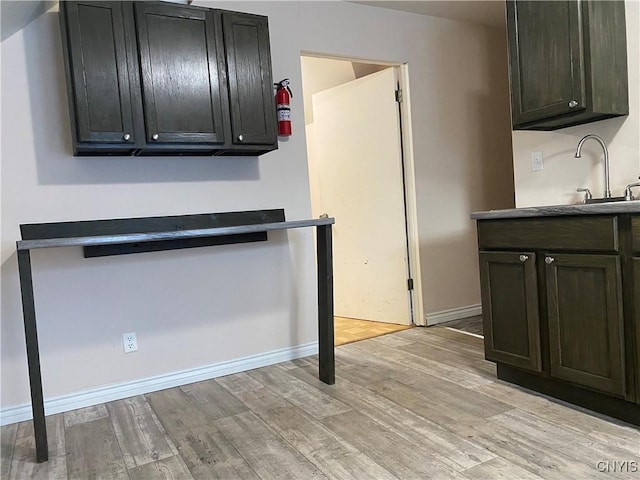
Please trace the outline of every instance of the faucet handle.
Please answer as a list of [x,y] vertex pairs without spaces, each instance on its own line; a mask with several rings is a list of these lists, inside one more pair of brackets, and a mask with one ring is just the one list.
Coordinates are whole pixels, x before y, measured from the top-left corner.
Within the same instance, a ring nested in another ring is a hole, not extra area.
[[628,184],[625,188],[625,200],[628,201],[635,200],[635,197],[633,196],[632,189],[634,187],[640,187],[640,182],[635,182],[637,183]]
[[575,189],[578,192],[584,192],[584,196],[583,203],[587,203],[587,201],[592,199],[592,195],[589,189],[587,188],[581,188],[583,187]]

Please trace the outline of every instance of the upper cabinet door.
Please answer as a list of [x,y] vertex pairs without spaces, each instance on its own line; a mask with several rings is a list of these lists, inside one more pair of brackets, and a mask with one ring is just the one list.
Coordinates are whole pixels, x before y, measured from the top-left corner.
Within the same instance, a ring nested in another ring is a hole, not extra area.
[[507,1],[507,21],[509,36],[513,124],[517,125],[585,109],[585,68],[583,56],[583,43],[582,16],[580,4],[577,0],[564,1]]
[[69,47],[65,49],[70,86],[71,114],[75,119],[74,141],[78,143],[134,145],[134,138],[132,105],[127,57],[127,52],[131,47],[126,43],[123,16],[123,2],[97,2],[60,2],[62,25],[67,29],[62,41]]
[[141,79],[147,144],[189,143],[194,144],[219,144],[224,142],[223,133],[221,98],[221,88],[219,80],[219,51],[222,47],[219,30],[212,10],[151,2],[136,2],[135,8],[141,71]]
[[268,21],[266,17],[230,12],[223,12],[222,17],[228,73],[229,97],[231,119],[232,141],[234,145],[271,145],[276,143],[276,118],[268,29]]
[[629,114],[625,12],[625,2],[621,0],[596,1],[574,0],[539,1],[535,0],[507,0],[507,21],[513,126],[514,130],[553,130]]

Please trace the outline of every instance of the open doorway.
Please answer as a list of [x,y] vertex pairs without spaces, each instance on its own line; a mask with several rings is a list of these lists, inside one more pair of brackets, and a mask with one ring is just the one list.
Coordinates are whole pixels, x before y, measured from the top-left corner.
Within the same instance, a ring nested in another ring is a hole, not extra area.
[[403,112],[400,93],[403,80],[400,66],[304,55],[301,57],[312,213],[315,218],[325,213],[336,218],[333,243],[334,261],[334,294],[337,344],[379,335],[421,323],[422,305],[420,295],[415,295],[416,277],[419,277],[417,241],[412,241],[413,222],[411,204],[415,202],[415,192],[407,162],[405,144],[410,133],[402,128]]

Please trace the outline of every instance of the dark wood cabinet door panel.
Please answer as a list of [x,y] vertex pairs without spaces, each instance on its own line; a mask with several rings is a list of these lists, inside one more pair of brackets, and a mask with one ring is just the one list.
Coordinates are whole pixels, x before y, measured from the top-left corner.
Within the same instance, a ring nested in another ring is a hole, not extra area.
[[631,219],[632,231],[632,235],[633,251],[639,253],[640,253],[640,216],[635,216]]
[[262,145],[274,144],[277,140],[276,131],[276,118],[268,29],[268,21],[266,17],[229,12],[222,12],[222,19],[228,75],[229,98],[231,118],[232,140],[233,144]]
[[635,338],[635,359],[631,362],[635,367],[636,403],[640,404],[640,257],[634,257],[633,262],[634,275],[633,282],[634,316]]
[[216,27],[213,12],[208,10],[149,2],[138,2],[135,6],[141,66],[141,78],[147,140],[148,144],[179,143],[223,143],[222,110],[220,100],[219,68],[217,52],[219,41],[216,37]]
[[509,252],[480,252],[480,267],[484,330],[485,354],[487,359],[538,372],[541,371],[538,298],[535,254],[530,252],[513,253]]
[[628,114],[628,82],[625,19],[625,2],[621,0],[596,1],[570,0],[507,0],[507,22],[513,127],[517,130],[552,130]]
[[582,34],[580,5],[577,0],[563,1],[507,1],[507,16],[510,33],[510,64],[512,79],[513,124],[521,124],[555,116],[585,108],[585,74],[582,47]]
[[478,236],[480,248],[490,248],[503,249],[507,248],[530,249],[556,249],[606,251],[615,252],[619,250],[618,233],[618,222],[615,216],[583,216],[576,217],[542,218],[495,220],[485,220],[478,223]]
[[621,286],[620,259],[616,256],[549,253],[545,259],[550,348],[550,372],[551,376],[624,397],[625,388]]
[[123,2],[61,2],[61,13],[63,24],[66,28],[68,47],[68,58],[72,88],[69,94],[74,97],[72,116],[75,115],[75,137],[77,142],[134,144],[134,138],[132,105],[127,57],[130,46],[126,44],[123,16]]

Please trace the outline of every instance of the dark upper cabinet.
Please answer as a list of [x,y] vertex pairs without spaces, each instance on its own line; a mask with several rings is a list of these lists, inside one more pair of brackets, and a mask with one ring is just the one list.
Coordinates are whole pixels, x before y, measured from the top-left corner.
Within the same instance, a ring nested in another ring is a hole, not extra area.
[[625,6],[623,0],[605,1],[560,0],[554,1],[509,0],[507,4],[507,21],[513,129],[551,130],[628,114],[628,82],[626,48]]
[[135,148],[136,136],[134,130],[134,121],[128,59],[133,53],[130,40],[127,36],[122,2],[61,2],[60,7],[64,37],[67,41],[69,48],[65,48],[65,61],[67,68],[73,143],[76,147],[76,153],[89,143],[99,152],[131,152]]
[[540,334],[535,254],[530,252],[479,252],[480,266],[485,354],[487,359],[508,364],[525,369],[537,372],[541,371]]
[[274,101],[269,42],[268,23],[266,17],[230,12],[223,12],[222,17],[228,78],[232,139],[233,144],[258,145],[275,144],[277,140],[276,125],[276,114]]
[[624,354],[620,259],[613,255],[550,254],[545,257],[547,285],[547,307],[550,344],[550,372],[551,376],[620,396],[625,395]]
[[66,2],[61,2],[61,20],[75,155],[259,155],[278,148],[277,143],[267,17],[163,2]]
[[135,20],[137,29],[146,140],[150,144],[183,143],[210,144],[224,144],[221,99],[221,88],[217,73],[224,70],[224,61],[218,62],[218,53],[222,48],[221,30],[212,10],[158,3],[137,2],[135,6]]

